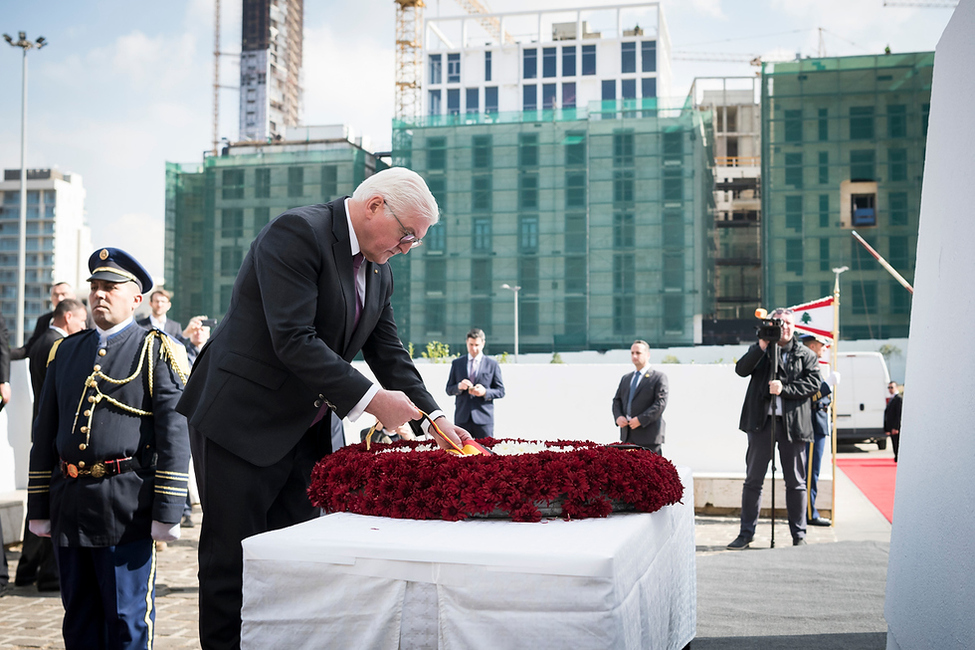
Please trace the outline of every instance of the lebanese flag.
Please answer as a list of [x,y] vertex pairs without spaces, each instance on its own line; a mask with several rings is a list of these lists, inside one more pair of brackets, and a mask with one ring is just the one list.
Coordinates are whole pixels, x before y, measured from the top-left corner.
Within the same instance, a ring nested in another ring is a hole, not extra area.
[[834,315],[833,304],[834,298],[832,296],[811,302],[791,307],[794,313],[795,329],[801,333],[805,332],[828,338],[832,343],[834,324]]

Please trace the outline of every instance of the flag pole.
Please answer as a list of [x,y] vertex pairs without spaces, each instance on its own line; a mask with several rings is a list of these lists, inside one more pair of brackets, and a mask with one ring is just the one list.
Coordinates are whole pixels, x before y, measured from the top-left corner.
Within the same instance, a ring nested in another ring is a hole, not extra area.
[[[836,385],[832,386],[831,415],[832,476],[831,486],[832,496],[831,526],[836,526],[836,492],[837,470],[837,436],[836,427],[837,413],[836,406],[837,402],[836,391],[839,381]],[[835,275],[833,295],[833,344],[830,359],[831,370],[835,372],[838,356],[840,291],[839,278],[842,273],[850,269],[845,266],[832,269]]]

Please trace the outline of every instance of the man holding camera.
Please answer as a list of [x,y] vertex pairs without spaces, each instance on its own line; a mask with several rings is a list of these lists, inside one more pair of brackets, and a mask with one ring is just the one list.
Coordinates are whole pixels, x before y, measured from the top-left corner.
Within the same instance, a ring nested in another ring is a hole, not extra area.
[[[763,327],[758,340],[736,364],[736,373],[742,377],[750,377],[738,427],[749,436],[746,454],[746,477],[742,492],[741,523],[740,534],[727,548],[735,550],[747,548],[753,540],[759,516],[764,478],[772,457],[774,441],[778,445],[782,471],[786,487],[786,503],[793,546],[804,545],[806,532],[806,469],[809,444],[813,439],[811,399],[820,387],[817,357],[813,351],[801,344],[795,335],[793,310],[778,308],[770,316],[778,327]],[[778,364],[773,374],[773,361]]]

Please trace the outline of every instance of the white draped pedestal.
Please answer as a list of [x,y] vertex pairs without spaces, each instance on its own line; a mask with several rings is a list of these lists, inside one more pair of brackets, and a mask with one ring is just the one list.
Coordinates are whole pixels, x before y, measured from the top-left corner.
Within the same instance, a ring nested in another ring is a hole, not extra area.
[[402,520],[338,513],[296,526],[255,536],[244,541],[243,648],[330,648],[488,650],[524,648],[623,649],[681,649],[693,639],[696,626],[696,588],[693,493],[690,469],[679,469],[685,488],[683,502],[651,514],[616,514],[604,519],[526,523],[481,519],[458,522]]

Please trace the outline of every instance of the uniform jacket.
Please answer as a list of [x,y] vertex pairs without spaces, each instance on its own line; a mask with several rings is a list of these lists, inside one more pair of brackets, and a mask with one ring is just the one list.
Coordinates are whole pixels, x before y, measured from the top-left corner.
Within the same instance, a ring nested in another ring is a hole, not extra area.
[[[371,386],[371,382],[349,363],[360,350],[382,387],[404,391],[417,407],[428,413],[438,408],[398,337],[390,301],[394,282],[388,265],[365,261],[366,293],[358,327],[354,328],[356,292],[354,284],[348,223],[342,198],[330,203],[292,209],[271,221],[254,240],[237,276],[228,310],[198,357],[178,408],[202,435],[254,465],[267,467],[283,458],[308,430],[324,402],[341,418],[346,416]],[[318,449],[330,449],[330,428],[327,416],[315,425]]]
[[628,373],[622,378],[613,400],[612,408],[615,419],[621,416],[636,417],[640,420],[641,426],[635,429],[624,427],[620,429],[622,442],[646,446],[663,444],[665,440],[665,423],[662,416],[667,404],[669,387],[667,376],[663,373],[652,369],[644,374],[637,385],[631,406],[632,414],[625,413],[634,372]]
[[[800,343],[795,334],[785,364],[779,363],[777,379],[783,382],[782,401],[782,413],[785,429],[791,443],[813,441],[812,414],[812,397],[819,390],[821,381],[816,353]],[[772,397],[767,388],[771,380],[772,366],[771,353],[782,349],[776,344],[770,344],[766,351],[761,350],[759,343],[754,343],[736,365],[736,373],[742,377],[750,377],[741,413],[739,427],[742,431],[756,433],[762,430],[766,422]]]
[[[184,383],[166,347],[176,345],[157,332],[151,333],[134,323],[100,345],[98,331],[85,330],[62,340],[49,364],[34,425],[28,488],[28,519],[51,519],[53,541],[56,546],[104,547],[150,538],[151,520],[172,524],[180,521],[187,494],[189,443],[185,418],[174,410]],[[109,477],[64,477],[59,461],[90,468],[97,462],[129,457],[139,460],[141,469]]]
[[484,385],[486,392],[484,396],[473,396],[467,391],[459,391],[458,386],[463,379],[468,378],[468,369],[469,355],[465,354],[453,361],[446,387],[447,394],[455,397],[455,422],[463,422],[470,421],[482,425],[493,423],[494,415],[493,401],[504,397],[505,392],[500,369],[500,365],[497,361],[482,354],[477,376],[471,383]]

